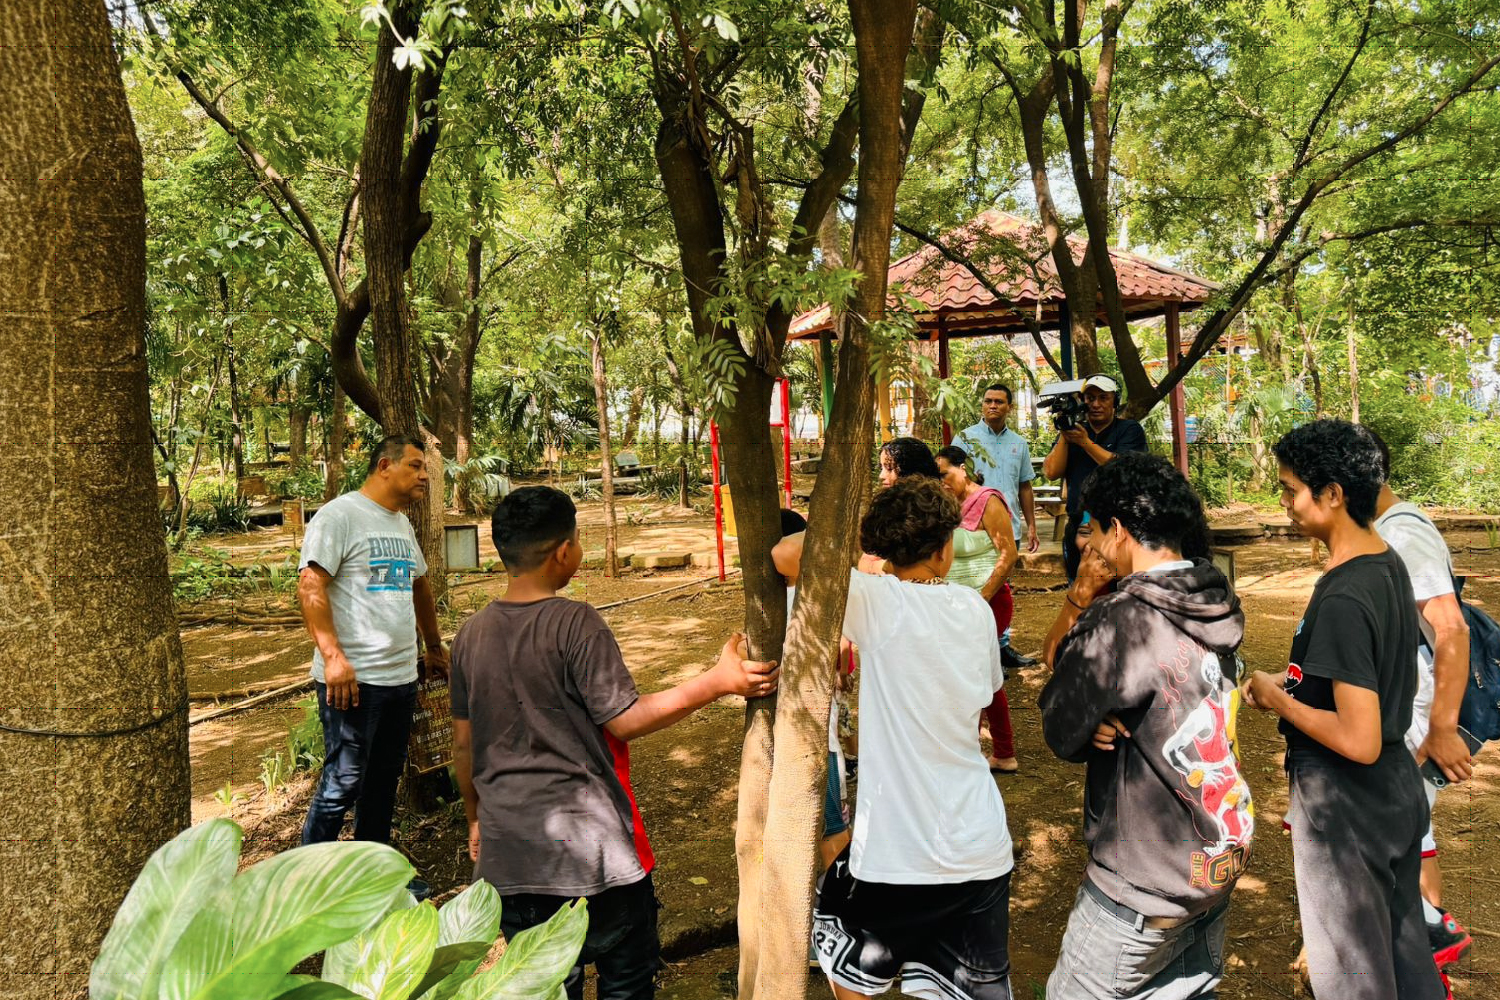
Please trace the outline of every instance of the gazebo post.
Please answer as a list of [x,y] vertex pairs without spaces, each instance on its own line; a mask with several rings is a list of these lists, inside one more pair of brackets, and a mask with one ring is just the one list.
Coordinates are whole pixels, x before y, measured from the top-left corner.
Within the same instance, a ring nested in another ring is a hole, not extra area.
[[[950,375],[949,342],[948,333],[944,314],[940,312],[937,315],[938,355],[938,369],[940,379],[947,381]],[[941,431],[942,440],[945,447],[952,443],[952,429],[948,421],[944,418]]]
[[1073,380],[1074,369],[1073,362],[1073,349],[1070,311],[1065,297],[1058,302],[1058,326],[1060,349],[1060,360],[1063,371],[1063,380]]
[[[1186,477],[1188,473],[1188,460],[1185,418],[1185,395],[1183,386],[1180,380],[1171,391],[1169,398],[1169,410],[1172,433],[1172,452],[1174,465]],[[1181,353],[1179,317],[1179,303],[1169,301],[1165,306],[1165,327],[1167,346],[1168,370],[1179,362]]]
[[823,425],[826,429],[830,422],[834,398],[834,356],[831,333],[825,330],[819,334],[819,348]]

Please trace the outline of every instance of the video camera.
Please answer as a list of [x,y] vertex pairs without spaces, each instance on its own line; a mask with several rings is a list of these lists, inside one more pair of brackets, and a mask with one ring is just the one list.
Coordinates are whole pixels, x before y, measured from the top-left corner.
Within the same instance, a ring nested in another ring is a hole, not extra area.
[[1060,432],[1069,430],[1084,423],[1087,413],[1087,406],[1083,399],[1084,379],[1050,383],[1041,387],[1038,396],[1038,406],[1050,411],[1053,426]]

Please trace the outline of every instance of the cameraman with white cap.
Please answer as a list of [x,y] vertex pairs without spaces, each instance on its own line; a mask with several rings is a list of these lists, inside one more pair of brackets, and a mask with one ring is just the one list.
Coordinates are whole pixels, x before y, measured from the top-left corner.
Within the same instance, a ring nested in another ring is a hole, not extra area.
[[1086,421],[1061,432],[1043,463],[1043,475],[1050,480],[1065,479],[1067,520],[1063,543],[1063,553],[1067,578],[1071,582],[1077,574],[1080,558],[1077,536],[1083,517],[1081,502],[1083,481],[1093,470],[1121,453],[1149,451],[1144,429],[1137,421],[1117,417],[1116,412],[1120,402],[1119,384],[1109,375],[1096,374],[1083,381],[1082,395],[1086,410]]

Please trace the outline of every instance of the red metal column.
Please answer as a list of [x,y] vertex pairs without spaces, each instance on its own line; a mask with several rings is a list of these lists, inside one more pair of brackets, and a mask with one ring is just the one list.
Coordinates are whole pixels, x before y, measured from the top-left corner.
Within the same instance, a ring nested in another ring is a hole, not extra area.
[[716,422],[710,421],[711,459],[718,568],[718,579],[723,582],[726,578],[724,552],[724,531],[721,487],[719,438]]
[[[1183,385],[1180,380],[1169,394],[1169,410],[1172,434],[1172,452],[1174,465],[1184,476],[1188,476],[1188,457],[1185,418],[1185,397]],[[1167,344],[1167,365],[1169,370],[1177,364],[1181,355],[1179,316],[1179,304],[1170,301],[1166,304],[1165,325]]]

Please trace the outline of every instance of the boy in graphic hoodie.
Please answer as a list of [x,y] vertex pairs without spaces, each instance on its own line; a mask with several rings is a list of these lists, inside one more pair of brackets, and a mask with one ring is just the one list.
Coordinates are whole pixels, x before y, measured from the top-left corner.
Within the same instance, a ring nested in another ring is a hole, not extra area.
[[[1091,855],[1047,990],[1048,1000],[1101,997],[1184,998],[1211,995],[1222,976],[1226,917],[1231,890],[1249,859],[1254,822],[1251,798],[1235,754],[1236,651],[1243,637],[1244,615],[1224,576],[1206,560],[1208,534],[1201,503],[1183,476],[1160,458],[1139,453],[1121,455],[1093,472],[1083,487],[1082,506],[1095,525],[1083,563],[1048,639],[1047,652],[1055,671],[1040,699],[1045,740],[1060,759],[1087,764],[1083,830]],[[1119,579],[1115,593],[1104,593],[1111,579]]]

